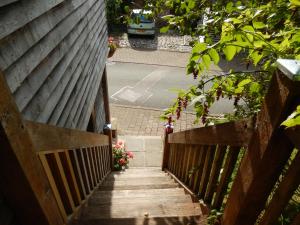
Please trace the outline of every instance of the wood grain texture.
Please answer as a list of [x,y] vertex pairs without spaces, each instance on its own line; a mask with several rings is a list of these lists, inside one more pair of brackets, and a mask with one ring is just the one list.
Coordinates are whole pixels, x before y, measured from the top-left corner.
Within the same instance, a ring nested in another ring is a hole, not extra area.
[[232,122],[211,126],[201,128],[197,128],[185,131],[173,133],[168,135],[169,139],[168,138],[169,143],[195,144],[208,145],[214,145],[221,144],[219,145],[242,146],[247,146],[253,131],[253,119],[247,119],[239,121]]
[[298,152],[284,177],[279,185],[277,189],[272,197],[272,199],[268,206],[266,208],[262,218],[261,219],[259,225],[264,225],[275,224],[288,203],[291,199],[296,189],[299,187],[300,183],[300,176],[299,178],[300,170],[300,151],[298,151]]
[[269,90],[262,104],[262,109],[258,115],[256,127],[245,155],[242,161],[235,180],[232,186],[225,209],[223,219],[224,225],[239,225],[243,220],[243,225],[252,225],[255,221],[263,208],[268,197],[292,151],[294,146],[284,134],[283,130],[278,126],[291,114],[299,100],[300,96],[300,86],[299,82],[294,82],[280,72],[276,72],[271,80]]
[[95,146],[108,145],[108,137],[105,135],[98,134],[72,129],[62,128],[50,125],[28,121],[24,121],[34,145],[37,152],[44,151],[44,152],[49,151],[54,151],[58,149],[73,149],[91,146]]
[[[0,88],[1,92],[0,97],[0,144],[1,142],[0,184],[1,190],[9,204],[14,210],[19,219],[28,224],[33,224],[37,223],[44,224],[63,224],[63,220],[61,216],[52,191],[41,164],[35,152],[35,147],[32,142],[29,134],[18,110],[2,72],[0,70]],[[19,191],[22,186],[22,192]]]

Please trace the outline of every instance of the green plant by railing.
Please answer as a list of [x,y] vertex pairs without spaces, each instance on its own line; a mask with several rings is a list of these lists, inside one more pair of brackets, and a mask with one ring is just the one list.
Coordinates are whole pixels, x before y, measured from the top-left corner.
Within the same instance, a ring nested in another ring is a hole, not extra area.
[[[182,1],[172,0],[149,0],[152,4],[153,11],[158,15],[168,10],[173,13],[163,18],[170,24],[160,30],[165,33],[170,28],[179,30],[182,34],[189,34],[195,37],[194,41],[190,43],[193,48],[187,68],[187,74],[191,74],[199,81],[198,85],[191,86],[188,90],[180,90],[174,104],[166,111],[162,117],[164,119],[175,116],[179,118],[182,111],[188,103],[193,102],[197,120],[202,119],[202,123],[209,123],[207,116],[212,105],[221,98],[231,99],[235,109],[234,113],[228,116],[229,120],[248,116],[256,113],[260,110],[260,106],[269,84],[269,80],[275,69],[275,61],[279,58],[300,59],[300,0],[254,1],[228,1],[186,0]],[[255,68],[251,71],[241,71],[232,67],[227,73],[206,73],[211,67],[212,63],[219,65],[222,57],[227,61],[237,60]],[[220,37],[218,42],[214,43],[212,36]],[[204,36],[204,43],[199,40],[199,36]]]

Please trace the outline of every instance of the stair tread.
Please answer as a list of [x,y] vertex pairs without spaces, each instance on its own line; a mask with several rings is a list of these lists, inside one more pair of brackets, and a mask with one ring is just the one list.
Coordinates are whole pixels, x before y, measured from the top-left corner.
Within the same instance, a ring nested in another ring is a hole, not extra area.
[[120,190],[104,191],[96,190],[94,193],[93,198],[105,199],[118,198],[131,198],[147,196],[154,196],[152,197],[159,196],[174,196],[183,195],[184,193],[184,189],[182,188],[167,188],[163,189],[148,189],[128,190]]
[[121,205],[125,204],[129,205],[130,204],[147,204],[153,202],[153,201],[157,203],[175,203],[173,204],[182,203],[190,203],[191,201],[191,196],[187,195],[184,195],[180,194],[182,195],[172,196],[160,196],[146,195],[138,197],[126,198],[116,198],[106,199],[96,198],[94,197],[89,200],[89,206],[100,205],[106,205],[109,207],[118,207]]
[[187,203],[176,203],[176,204],[167,202],[163,203],[151,202],[142,203],[136,202],[135,204],[131,204],[123,203],[125,204],[120,204],[116,207],[109,207],[105,205],[89,206],[83,210],[82,216],[86,219],[111,218],[131,218],[144,217],[147,212],[149,218],[151,217],[174,216],[194,216],[201,215],[200,205],[191,202]]
[[80,221],[76,221],[71,225],[146,225],[144,224],[151,225],[202,225],[206,224],[202,216],[185,216],[183,217],[156,217],[148,218],[144,217],[140,218],[115,218],[93,219],[89,219]]
[[165,182],[167,183],[149,184],[139,184],[133,185],[135,184],[119,185],[104,185],[99,187],[98,190],[130,190],[147,189],[157,189],[170,188],[174,188],[178,187],[178,184],[174,183],[173,183]]
[[140,185],[147,184],[151,184],[170,183],[176,183],[169,177],[150,177],[140,178],[130,177],[132,178],[118,180],[120,179],[112,180],[105,180],[102,184],[102,186],[109,186],[113,185],[114,186],[129,185],[129,184],[133,185],[140,184]]
[[191,196],[185,193],[184,189],[179,186],[178,184],[159,168],[132,168],[125,171],[117,172],[112,172],[107,178],[93,194],[89,200],[86,207],[82,211],[80,219],[75,223],[79,225],[99,225],[103,224],[108,225],[167,225],[176,224],[180,225],[205,224],[201,221],[204,218],[199,204],[193,202]]

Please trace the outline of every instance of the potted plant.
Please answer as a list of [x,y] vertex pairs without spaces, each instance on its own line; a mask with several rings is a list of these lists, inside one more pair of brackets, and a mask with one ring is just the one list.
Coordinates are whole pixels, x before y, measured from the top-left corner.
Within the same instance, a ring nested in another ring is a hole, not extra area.
[[108,40],[108,45],[109,49],[108,58],[112,57],[114,54],[117,48],[116,44],[114,43],[114,39],[113,37],[109,37]]
[[118,171],[122,170],[126,170],[125,169],[129,163],[129,159],[132,159],[133,157],[133,153],[125,150],[125,146],[123,141],[118,141],[117,144],[113,145],[113,153],[114,165],[114,169]]

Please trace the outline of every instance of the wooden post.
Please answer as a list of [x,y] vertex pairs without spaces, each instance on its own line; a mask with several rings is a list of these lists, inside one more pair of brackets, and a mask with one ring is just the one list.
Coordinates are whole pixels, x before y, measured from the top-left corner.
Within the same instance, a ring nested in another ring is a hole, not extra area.
[[45,173],[39,160],[28,132],[23,122],[21,117],[2,72],[0,70],[0,144],[1,148],[0,155],[0,187],[6,198],[10,206],[13,208],[14,212],[20,223],[25,224],[34,224],[57,225],[64,224],[64,222],[56,202]]
[[162,169],[164,172],[164,169],[170,169],[166,167],[168,167],[168,162],[170,154],[170,143],[168,141],[168,135],[171,133],[173,133],[173,129],[169,123],[165,129],[164,140],[163,152]]
[[[106,124],[111,124],[110,112],[109,101],[108,85],[107,80],[107,75],[106,66],[105,68],[102,77],[101,86],[102,84],[103,96],[104,106],[105,112],[105,116]],[[109,147],[110,165],[111,169],[113,169],[113,161],[112,144],[112,134],[111,129],[108,129],[103,132],[107,135],[108,135],[109,139]]]
[[295,105],[299,103],[300,91],[300,86],[299,82],[294,81],[279,71],[277,71],[271,81],[269,90],[262,105],[262,109],[258,116],[255,130],[249,144],[248,149],[242,161],[228,198],[224,213],[222,225],[253,225],[264,206],[269,195],[292,151],[293,145],[290,141],[284,134],[283,130],[280,126],[281,122],[286,119],[289,114],[295,109]]

